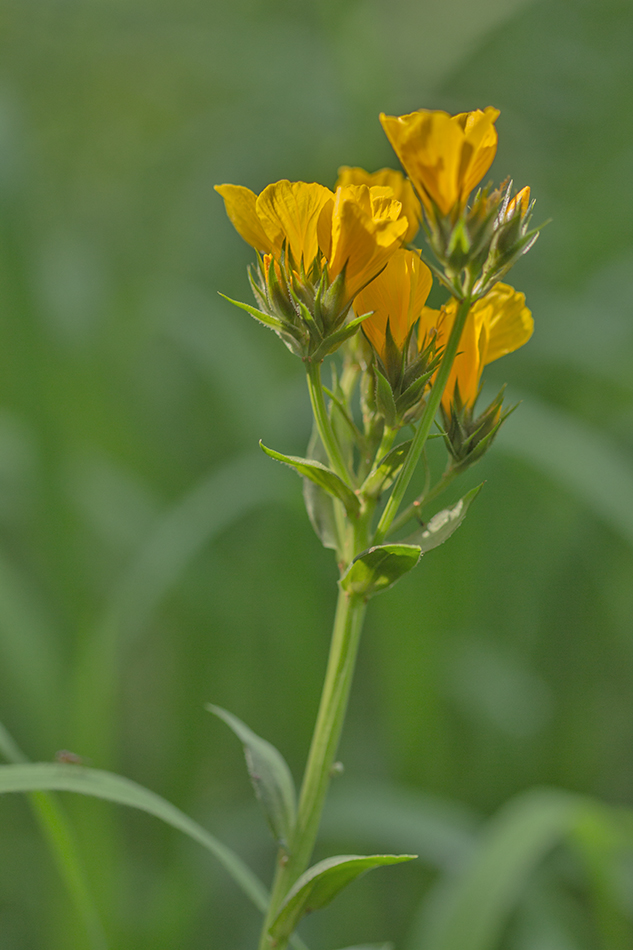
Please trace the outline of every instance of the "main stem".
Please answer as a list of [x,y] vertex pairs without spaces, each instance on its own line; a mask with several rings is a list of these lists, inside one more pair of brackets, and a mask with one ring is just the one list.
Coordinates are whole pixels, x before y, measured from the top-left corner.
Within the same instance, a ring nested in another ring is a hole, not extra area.
[[[300,794],[295,828],[288,853],[280,850],[271,898],[260,941],[259,950],[270,950],[273,946],[268,931],[278,912],[284,898],[297,879],[308,867],[316,839],[345,715],[367,602],[360,596],[347,594],[340,588],[324,686]],[[275,946],[275,950],[284,950],[287,942],[281,939]]]
[[393,491],[382,513],[374,538],[374,544],[381,544],[385,538],[403,500],[410,481],[416,468],[435,417],[456,355],[462,332],[470,307],[471,301],[470,297],[466,297],[459,306],[448,342],[445,348],[440,366],[412,444]]
[[325,403],[321,378],[321,361],[314,361],[306,360],[308,386],[312,407],[320,436],[332,467],[338,476],[349,486],[350,476],[332,427]]

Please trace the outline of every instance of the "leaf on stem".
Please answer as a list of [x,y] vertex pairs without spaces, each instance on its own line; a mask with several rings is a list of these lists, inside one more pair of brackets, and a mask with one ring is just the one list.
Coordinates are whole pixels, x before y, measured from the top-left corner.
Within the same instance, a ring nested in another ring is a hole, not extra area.
[[[308,478],[303,478],[303,493],[304,501],[309,518],[314,530],[324,547],[338,551],[338,536],[333,497]],[[310,441],[307,450],[310,456],[321,462],[327,457],[318,432],[318,428],[315,423]]]
[[302,917],[329,904],[344,887],[366,871],[376,867],[400,863],[414,859],[416,855],[373,855],[369,856],[345,855],[327,859],[318,863],[304,873],[297,881],[288,894],[269,930],[270,935],[276,939],[288,938],[300,921]]
[[219,295],[232,304],[244,310],[265,326],[274,330],[286,330],[289,328],[279,319],[243,302],[237,301],[221,293]]
[[362,487],[362,491],[370,495],[377,495],[384,490],[389,487],[402,467],[412,443],[412,440],[407,440],[394,447],[385,455],[379,461],[367,477]]
[[257,735],[237,717],[220,707],[207,703],[206,708],[225,722],[243,744],[248,771],[256,796],[261,803],[274,837],[279,845],[287,849],[294,826],[296,813],[296,796],[294,783],[289,767],[280,752],[271,744]]
[[333,496],[342,501],[350,517],[357,517],[360,510],[360,502],[356,495],[334,472],[318,461],[297,457],[285,455],[267,447],[260,441],[261,448],[270,457],[292,467],[301,475],[309,479]]
[[419,545],[407,543],[396,543],[375,546],[362,553],[355,558],[339,582],[345,592],[364,596],[368,598],[391,587],[406,573],[416,566],[421,556],[421,549]]
[[462,523],[472,502],[483,487],[483,483],[468,492],[452,507],[442,510],[433,516],[428,523],[406,538],[404,543],[419,546],[421,553],[425,553],[445,542]]

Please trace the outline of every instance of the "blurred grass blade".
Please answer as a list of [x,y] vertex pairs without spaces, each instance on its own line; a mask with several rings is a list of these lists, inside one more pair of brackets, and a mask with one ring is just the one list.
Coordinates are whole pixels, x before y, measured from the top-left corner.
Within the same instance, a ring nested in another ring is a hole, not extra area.
[[130,780],[112,773],[89,768],[53,763],[24,764],[0,766],[0,793],[54,790],[74,792],[99,798],[144,811],[158,818],[192,838],[212,853],[242,890],[260,911],[265,912],[268,904],[268,895],[264,886],[235,853],[173,805],[158,795]]
[[593,815],[599,808],[587,798],[556,790],[532,790],[511,801],[486,827],[471,857],[457,874],[440,884],[423,903],[420,917],[408,946],[413,950],[492,950],[496,947],[511,914],[524,893],[532,876],[546,855],[569,836],[588,815]]
[[249,775],[257,798],[261,803],[274,837],[280,846],[287,848],[294,828],[296,812],[296,795],[294,781],[287,763],[279,751],[270,743],[257,735],[237,717],[220,707],[208,703],[206,709],[224,721],[243,743]]
[[520,458],[561,483],[566,491],[571,490],[586,504],[594,514],[633,547],[633,458],[626,457],[608,435],[578,419],[529,395],[513,417],[512,424],[503,427],[497,442],[506,453]]
[[[28,796],[32,808],[44,836],[49,844],[52,854],[78,913],[84,924],[90,947],[94,950],[107,950],[107,942],[100,918],[86,876],[85,870],[72,829],[61,805],[55,796],[46,791],[33,791]],[[27,762],[26,757],[2,723],[0,723],[0,754],[14,765],[20,767]]]

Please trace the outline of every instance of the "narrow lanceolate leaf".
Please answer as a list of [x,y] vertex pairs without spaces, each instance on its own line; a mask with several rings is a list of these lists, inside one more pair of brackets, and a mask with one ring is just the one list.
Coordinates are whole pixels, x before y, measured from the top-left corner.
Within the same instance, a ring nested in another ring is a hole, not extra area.
[[413,440],[408,440],[396,446],[380,459],[375,467],[367,477],[362,487],[362,491],[370,495],[377,494],[389,487],[402,467]]
[[289,328],[280,320],[252,306],[242,302],[234,300],[225,295],[220,293],[219,295],[231,303],[247,312],[261,323],[270,328],[276,330],[285,330]]
[[467,493],[454,506],[442,510],[432,517],[428,523],[409,536],[405,540],[407,544],[413,544],[419,546],[421,552],[425,553],[440,545],[449,538],[462,523],[472,502],[483,486],[482,484]]
[[268,456],[292,467],[301,475],[309,479],[333,496],[342,501],[350,517],[357,517],[360,510],[360,502],[355,493],[343,482],[341,478],[324,465],[318,461],[285,455],[267,447],[260,441],[261,448]]
[[300,877],[287,896],[269,931],[274,940],[288,938],[304,915],[327,906],[344,887],[366,871],[376,867],[400,863],[414,859],[416,855],[374,855],[368,856],[346,855],[326,859],[313,866]]
[[176,807],[158,795],[130,780],[112,773],[87,767],[54,763],[29,763],[25,764],[0,766],[0,793],[51,790],[74,792],[103,799],[140,810],[155,816],[184,833],[202,845],[214,855],[233,879],[261,912],[266,913],[269,898],[265,887],[236,854]]
[[349,593],[363,595],[368,598],[389,588],[402,576],[416,566],[421,556],[421,549],[418,544],[398,543],[374,546],[356,557],[340,581],[341,587]]
[[294,782],[288,766],[284,758],[272,744],[258,736],[237,717],[218,706],[208,704],[206,708],[225,722],[243,743],[248,771],[255,793],[263,808],[268,822],[275,838],[280,846],[287,848],[294,825],[296,809],[296,798]]

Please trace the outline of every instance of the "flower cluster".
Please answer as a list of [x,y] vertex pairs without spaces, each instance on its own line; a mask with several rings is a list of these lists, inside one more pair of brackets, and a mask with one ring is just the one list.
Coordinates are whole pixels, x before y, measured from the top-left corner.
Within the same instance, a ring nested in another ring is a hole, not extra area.
[[[406,173],[386,168],[372,174],[359,167],[341,166],[334,191],[318,183],[278,181],[257,194],[240,185],[216,185],[235,229],[258,254],[249,276],[258,307],[238,304],[275,331],[292,351],[311,365],[345,345],[344,363],[361,367],[365,434],[395,430],[419,420],[433,385],[442,384],[440,408],[444,434],[453,464],[462,468],[481,457],[503,420],[500,395],[479,417],[474,412],[484,366],[525,343],[532,333],[532,319],[523,296],[500,281],[521,253],[529,249],[539,233],[529,227],[533,204],[528,187],[513,195],[510,181],[498,188],[479,187],[496,154],[498,110],[491,108],[455,115],[423,109],[400,117],[381,115],[381,123]],[[435,275],[452,296],[438,310],[426,306]],[[411,242],[422,227],[436,262],[426,262]],[[357,449],[362,453],[367,447],[358,436]]]

